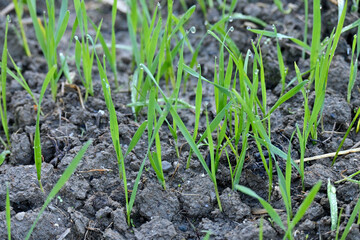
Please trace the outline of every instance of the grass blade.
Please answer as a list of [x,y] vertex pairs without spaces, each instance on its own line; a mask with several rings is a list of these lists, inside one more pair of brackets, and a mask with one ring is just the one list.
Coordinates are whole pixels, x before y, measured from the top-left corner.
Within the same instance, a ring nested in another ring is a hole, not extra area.
[[8,27],[10,19],[9,15],[7,18],[5,28],[5,33],[4,40],[2,57],[1,68],[1,90],[0,109],[0,113],[2,125],[4,131],[7,139],[8,145],[10,145],[10,139],[8,127],[7,113],[6,94],[6,88],[7,68],[7,56],[8,52],[7,45],[7,39]]
[[41,182],[41,175],[42,155],[41,150],[40,129],[40,121],[41,105],[43,97],[47,88],[47,87],[52,79],[53,79],[56,68],[55,64],[49,71],[46,76],[44,81],[42,87],[37,108],[37,114],[36,127],[34,139],[34,157],[37,174],[37,176],[40,188],[41,188],[42,192],[44,192]]
[[6,183],[6,221],[8,236],[8,240],[11,240],[11,217],[10,213],[11,209],[10,204],[9,189],[9,185],[7,181]]
[[302,218],[313,201],[315,197],[321,186],[322,181],[318,181],[317,184],[314,185],[304,200],[298,209],[298,210],[291,223],[288,227],[288,228],[287,232],[290,233],[295,226]]
[[244,186],[238,185],[237,186],[236,184],[235,189],[244,193],[252,197],[257,199],[262,205],[276,224],[277,224],[285,231],[287,230],[282,222],[280,217],[273,207],[267,202],[262,198],[259,196],[252,190]]
[[92,144],[92,140],[88,140],[84,145],[65,170],[64,172],[51,191],[48,195],[36,219],[32,225],[25,239],[28,240],[30,237],[34,229],[42,214],[48,205],[51,201],[53,199],[63,186],[68,180],[76,169],[76,168],[86,151],[88,147]]
[[336,230],[337,224],[338,211],[336,193],[336,189],[331,183],[329,178],[327,188],[327,193],[329,201],[331,218],[331,229],[332,231]]
[[346,226],[341,238],[341,240],[345,240],[347,236],[350,231],[350,229],[355,220],[356,215],[357,216],[360,209],[360,198],[359,198],[356,205],[355,206],[351,215]]

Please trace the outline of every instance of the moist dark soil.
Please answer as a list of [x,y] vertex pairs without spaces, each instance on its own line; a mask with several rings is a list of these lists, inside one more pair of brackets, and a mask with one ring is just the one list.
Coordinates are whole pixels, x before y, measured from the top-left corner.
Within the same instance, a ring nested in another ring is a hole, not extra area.
[[[30,95],[13,79],[8,77],[7,88],[8,120],[11,134],[11,153],[0,167],[0,239],[7,239],[5,211],[6,182],[9,182],[10,191],[12,239],[23,239],[37,215],[47,195],[73,158],[88,139],[94,140],[73,175],[46,209],[30,239],[202,239],[207,231],[211,232],[211,239],[258,239],[260,219],[263,218],[263,235],[265,239],[283,239],[284,232],[261,210],[262,206],[254,199],[231,189],[230,171],[226,156],[221,157],[217,178],[223,211],[218,208],[213,184],[196,157],[192,155],[190,168],[185,168],[190,148],[181,136],[176,143],[166,127],[160,130],[163,167],[166,179],[166,191],[162,188],[148,160],[142,175],[132,214],[132,226],[127,225],[126,220],[124,187],[119,175],[118,165],[109,130],[109,117],[95,65],[93,69],[94,87],[94,96],[90,96],[82,108],[77,91],[65,84],[65,77],[60,78],[57,99],[53,100],[48,89],[42,105],[41,128],[42,153],[44,158],[42,169],[42,181],[45,191],[45,196],[38,186],[33,154],[33,138],[35,130],[36,112]],[[309,142],[306,151],[306,156],[313,156],[336,151],[360,103],[359,78],[355,84],[350,104],[346,102],[347,83],[349,79],[353,30],[343,33],[330,70],[323,114],[323,125],[319,129],[317,142]],[[327,180],[334,182],[359,170],[360,156],[357,152],[340,157],[332,168],[330,158],[305,163],[305,191],[302,190],[300,177],[294,168],[292,178],[292,204],[295,213],[311,187],[319,180],[323,180],[321,188],[306,214],[294,230],[295,239],[333,239],[336,233],[331,230],[330,209],[326,191]],[[291,14],[282,14],[272,1],[251,1],[239,0],[235,12],[260,18],[268,24],[268,30],[275,23],[278,32],[301,39],[304,29],[304,7],[302,1],[282,1],[286,9],[291,8]],[[118,119],[120,140],[125,151],[138,127],[146,117],[146,107],[137,119],[127,104],[131,103],[129,84],[134,70],[131,51],[117,50],[117,68],[121,91],[112,91]],[[26,57],[18,34],[16,16],[12,10],[8,40],[10,53],[15,59],[34,94],[37,98],[47,71],[47,65],[36,40],[31,23],[25,26],[33,57]],[[298,125],[302,127],[303,111],[303,98],[300,93],[280,106],[271,116],[271,135],[273,143],[287,151],[291,135]],[[249,187],[265,199],[268,195],[268,181],[255,141],[251,137],[240,184]],[[276,51],[276,40],[263,37],[262,48],[268,91],[268,107],[272,106],[280,96],[281,88]],[[359,186],[353,182],[336,183],[338,206],[344,209],[340,227],[342,232],[359,197]],[[202,75],[213,80],[215,56],[219,53],[219,43],[212,36],[206,36],[197,61],[202,67]],[[236,29],[229,34],[243,54],[251,47],[251,39],[256,40],[258,36],[248,31],[247,27],[262,28],[251,21],[235,20],[228,24]],[[280,42],[286,66],[290,68],[287,82],[294,76],[294,61],[304,72],[309,66],[309,55],[303,61],[301,49],[283,38]],[[143,136],[135,148],[125,160],[128,183],[131,191],[147,147],[147,136]],[[108,41],[111,36],[111,6],[97,1],[87,1],[88,14],[96,24],[104,17],[102,32]],[[322,1],[322,37],[328,36],[337,23],[337,6],[329,1]],[[196,46],[206,33],[205,19],[199,5],[186,27],[196,26],[196,33],[188,35],[192,45]],[[130,46],[125,13],[118,12],[116,23],[116,43]],[[271,203],[286,223],[286,215],[274,169],[274,182]],[[71,42],[69,54],[73,53],[74,42],[70,37],[75,15],[73,7],[70,2],[70,24],[58,50],[66,54],[69,41]],[[204,83],[203,92],[204,108],[207,101],[211,119],[216,115],[214,108],[214,89],[212,85]],[[181,91],[180,98],[194,106],[197,79],[190,78],[185,91]],[[178,112],[189,130],[194,128],[195,112],[185,109]],[[74,82],[85,96],[85,90],[77,73],[73,56],[69,56],[69,70],[75,75]],[[216,3],[214,9],[208,9],[208,22],[213,23],[221,19],[221,9]],[[342,149],[350,148],[360,141],[360,136],[352,130]],[[292,142],[292,157],[297,160],[300,155],[298,140],[296,136]],[[359,226],[354,224],[347,239],[360,239]],[[359,18],[359,13],[348,11],[345,26]],[[1,15],[0,46],[4,39],[5,17]],[[174,4],[174,14],[179,15],[185,12],[177,0]],[[206,128],[205,114],[201,118],[200,134]],[[309,34],[311,33],[312,5],[310,0]],[[186,49],[185,61],[189,62],[192,56]],[[180,148],[180,158],[176,155],[175,144]],[[0,1],[2,10],[10,1]],[[162,6],[162,14],[167,15],[165,2]],[[208,154],[205,146],[202,150],[203,157]],[[113,76],[109,71],[109,79],[113,86]],[[189,7],[197,1],[187,1]],[[24,17],[30,17],[26,11]],[[162,83],[165,90],[165,79]],[[39,3],[40,9],[45,7]]]

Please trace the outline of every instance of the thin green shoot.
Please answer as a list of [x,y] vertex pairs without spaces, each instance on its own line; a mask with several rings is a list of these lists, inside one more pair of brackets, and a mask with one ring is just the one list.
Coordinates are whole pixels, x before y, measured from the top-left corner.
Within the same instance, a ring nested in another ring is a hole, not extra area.
[[286,163],[286,169],[285,178],[276,161],[276,167],[279,183],[280,190],[286,210],[287,214],[287,225],[289,226],[291,221],[293,217],[293,214],[291,200],[291,175],[292,171],[291,160],[291,142],[293,137],[295,133],[295,131],[294,131],[290,139]]
[[[310,63],[310,68],[314,68],[316,66],[318,57],[320,53],[321,31],[321,9],[320,0],[314,0],[313,3],[313,21],[312,40],[311,44]],[[315,72],[313,70],[310,74],[310,81],[309,88],[313,81]]]
[[293,9],[289,8],[286,10],[284,9],[283,4],[281,0],[273,0],[274,4],[276,5],[280,12],[284,14],[288,14],[292,12],[290,11]]
[[3,49],[2,55],[1,70],[1,88],[0,109],[0,113],[1,121],[4,132],[5,133],[8,145],[10,145],[10,139],[8,125],[7,113],[6,94],[6,88],[7,68],[7,55],[8,51],[7,46],[7,39],[8,27],[10,19],[9,15],[7,18],[5,26],[5,31]]
[[[355,54],[355,50],[356,46],[360,46],[358,44],[360,40],[357,39],[357,35],[354,35],[352,46],[352,51],[350,69],[350,73],[348,87],[347,98],[347,102],[350,103],[351,96],[351,92],[355,83],[357,76],[358,63],[358,59],[359,55],[358,54],[355,55]],[[358,27],[358,35],[360,32],[360,27]],[[355,56],[355,60],[354,62],[354,54]],[[357,52],[358,53],[359,53],[359,48]]]
[[336,231],[336,235],[335,239],[338,240],[340,228],[340,222],[343,210],[343,208],[341,208],[338,216],[337,226]]
[[340,144],[339,145],[335,155],[333,159],[331,167],[332,166],[334,165],[336,160],[338,156],[338,154],[342,147],[353,126],[358,118],[360,114],[360,107],[357,111],[355,116],[348,128]]
[[[78,71],[80,78],[85,88],[85,102],[89,95],[93,96],[92,69],[94,57],[94,42],[91,37],[88,33],[88,17],[86,12],[85,1],[80,2],[79,0],[74,0],[74,4],[76,13],[76,21],[81,33],[81,43],[77,36],[75,36],[76,43],[75,44],[75,59],[76,67]],[[102,21],[102,19],[96,29],[95,44],[100,32]],[[81,62],[82,63],[82,67],[83,77],[81,71]],[[93,43],[92,46],[92,52],[91,49],[91,43]]]
[[[34,28],[36,37],[38,42],[47,62],[49,71],[55,64],[57,67],[57,48],[64,33],[65,33],[68,23],[70,13],[67,9],[68,4],[68,0],[61,1],[61,5],[60,9],[59,18],[56,26],[55,13],[55,5],[54,0],[46,0],[47,12],[47,21],[44,14],[44,27],[38,19],[37,16],[36,0],[27,0],[27,4]],[[57,92],[57,82],[60,77],[56,70],[54,73],[54,77],[51,82],[51,90],[52,96],[55,101]]]
[[264,222],[263,217],[260,218],[259,231],[259,240],[263,240],[263,220]]
[[9,184],[10,183],[6,182],[6,221],[8,237],[8,240],[11,240],[11,213],[10,215],[11,211],[10,201],[9,192]]
[[329,178],[328,180],[327,189],[327,193],[329,201],[330,208],[331,224],[331,230],[334,231],[336,230],[338,219],[337,220],[338,215],[338,211],[336,193],[336,189],[331,183]]
[[13,0],[13,2],[15,10],[17,17],[18,22],[20,29],[23,45],[25,52],[27,56],[31,56],[31,52],[28,45],[27,40],[27,39],[24,28],[22,20],[23,12],[23,2],[22,0],[18,1],[19,0]]
[[68,180],[76,169],[83,156],[88,148],[92,143],[92,140],[88,140],[84,145],[79,151],[77,155],[74,158],[65,170],[64,172],[50,192],[47,197],[37,217],[27,234],[25,239],[28,240],[30,237],[36,225],[45,209],[60,190]]
[[33,99],[34,103],[37,107],[38,104],[38,102],[37,100],[27,83],[27,82],[23,76],[21,72],[21,71],[9,53],[9,54],[8,54],[13,66],[15,69],[17,73],[17,75],[12,72],[9,68],[7,70],[8,74],[18,82],[27,92],[31,97]]
[[[216,196],[218,204],[220,211],[222,211],[222,208],[218,191],[216,179],[216,167],[214,152],[214,145],[212,137],[212,132],[211,134],[210,128],[207,128],[207,136],[208,144],[210,159],[210,165],[212,177],[215,181],[213,182],[214,184]],[[208,113],[206,109],[206,118],[207,126],[211,125],[209,123]]]
[[[155,140],[156,152],[150,153],[149,156],[149,160],[155,172],[157,177],[165,191],[166,187],[164,175],[162,168],[161,153],[161,146],[159,132],[155,133]],[[155,126],[157,122],[156,118],[155,107],[156,103],[155,88],[151,88],[150,93],[149,99],[148,114],[148,144],[150,145],[152,134],[153,126]]]
[[298,210],[294,217],[289,224],[288,224],[286,228],[280,217],[274,208],[267,202],[262,198],[259,196],[252,190],[246,187],[238,185],[235,186],[236,189],[252,197],[257,199],[265,209],[270,216],[271,218],[285,233],[284,237],[288,238],[289,239],[293,239],[292,231],[296,225],[302,218],[313,201],[315,197],[321,186],[321,180],[314,185],[305,198],[298,209]]
[[210,240],[210,239],[212,232],[210,231],[204,231],[206,234],[202,240]]
[[70,76],[70,72],[69,67],[67,63],[67,57],[62,54],[64,53],[59,53],[59,55],[61,63],[61,68],[63,71],[64,77],[65,75],[66,81],[67,83],[72,84],[72,77]]
[[115,85],[116,89],[120,88],[119,87],[117,76],[116,63],[116,41],[115,30],[115,26],[117,11],[117,0],[114,0],[112,8],[112,16],[111,35],[111,59],[108,60],[109,62],[114,75]]
[[46,76],[42,86],[37,108],[37,113],[36,126],[34,140],[34,157],[37,174],[37,177],[41,191],[44,192],[41,181],[41,175],[42,155],[41,150],[40,129],[40,122],[41,104],[46,90],[48,85],[54,77],[54,74],[56,70],[56,65],[54,65],[49,71]]
[[353,0],[352,3],[353,1],[351,8],[351,12],[358,12],[359,6],[359,0]]
[[[281,78],[281,83],[282,87],[281,90],[281,94],[282,96],[285,90],[285,82],[288,71],[288,70],[285,66],[279,42],[279,38],[276,38],[277,46],[277,54],[279,67]],[[277,33],[275,25],[273,25],[273,27],[275,34]]]
[[8,150],[4,150],[4,151],[0,153],[0,167],[2,165],[7,155],[9,155],[11,152]]
[[207,19],[207,13],[208,9],[206,5],[205,0],[199,0],[197,1],[200,6],[200,7],[205,19]]
[[[304,30],[303,40],[304,44],[307,44],[308,34],[308,17],[309,13],[308,15],[309,9],[308,4],[308,0],[304,0]],[[303,49],[302,54],[302,58],[305,59],[305,49]]]
[[[214,178],[212,173],[210,169],[208,167],[197,145],[193,139],[193,138],[187,129],[185,125],[175,110],[172,105],[172,102],[170,102],[163,91],[158,84],[156,80],[149,69],[144,65],[140,63],[140,68],[144,68],[143,69],[148,75],[152,81],[156,86],[158,90],[161,94],[166,102],[166,110],[162,112],[166,114],[161,114],[163,115],[168,114],[165,112],[170,112],[170,113],[178,128],[188,143],[190,147],[198,158],[201,164],[214,184],[216,183],[216,178]],[[213,124],[215,119],[214,119],[212,123],[210,125],[218,126],[218,123]],[[218,196],[217,188],[215,188],[216,194]],[[214,127],[209,129],[215,129],[215,127],[213,126]],[[219,207],[221,206],[219,202],[218,201]],[[205,133],[203,136],[206,137]],[[159,122],[161,122],[160,119]]]
[[285,225],[283,223],[280,217],[274,208],[265,200],[259,196],[252,190],[251,189],[244,186],[238,185],[237,186],[236,184],[235,189],[245,194],[257,199],[261,204],[267,212],[271,218],[282,230],[286,231]]
[[355,217],[357,216],[360,209],[360,198],[359,198],[356,205],[355,206],[346,226],[344,231],[341,237],[341,240],[345,240],[348,234],[349,233],[353,223],[355,222]]
[[139,176],[142,172],[143,166],[140,168],[137,179],[136,179],[133,190],[131,195],[130,202],[128,196],[128,189],[124,159],[136,145],[140,139],[146,127],[147,121],[144,122],[138,129],[134,135],[130,143],[127,151],[124,157],[121,148],[119,136],[119,131],[117,117],[114,105],[112,99],[110,86],[107,78],[105,64],[105,58],[103,61],[103,66],[95,51],[96,57],[100,76],[105,100],[109,112],[110,118],[110,130],[113,144],[118,162],[119,172],[119,176],[123,181],[125,198],[126,204],[127,222],[130,226],[131,221],[130,217],[133,204],[135,198],[140,177]]

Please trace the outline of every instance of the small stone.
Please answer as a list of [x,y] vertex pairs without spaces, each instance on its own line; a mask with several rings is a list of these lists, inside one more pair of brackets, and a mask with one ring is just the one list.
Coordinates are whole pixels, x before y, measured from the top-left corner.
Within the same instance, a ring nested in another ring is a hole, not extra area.
[[18,221],[22,221],[23,220],[25,216],[25,212],[19,212],[21,213],[17,213],[15,216],[15,217]]
[[162,161],[162,165],[163,171],[164,172],[166,173],[170,171],[172,167],[171,163],[170,163],[167,161]]
[[188,229],[186,225],[181,225],[177,228],[181,231],[186,232]]

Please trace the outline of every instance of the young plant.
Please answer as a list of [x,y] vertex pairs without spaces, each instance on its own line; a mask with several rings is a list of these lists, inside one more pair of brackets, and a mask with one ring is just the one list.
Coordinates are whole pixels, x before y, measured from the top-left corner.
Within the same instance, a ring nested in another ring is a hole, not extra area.
[[76,169],[77,166],[88,148],[92,143],[92,140],[88,140],[84,145],[65,170],[64,172],[50,192],[47,197],[37,217],[27,234],[25,239],[28,240],[30,237],[34,229],[42,214],[52,200],[68,180]]
[[126,206],[127,221],[130,226],[131,222],[131,212],[137,191],[137,188],[139,183],[143,168],[143,163],[140,169],[138,175],[134,184],[133,190],[131,195],[130,202],[128,196],[128,187],[127,182],[125,165],[124,160],[126,157],[136,145],[140,138],[146,128],[147,120],[142,124],[136,132],[131,141],[125,155],[123,155],[120,143],[119,135],[119,131],[117,117],[114,105],[112,100],[110,86],[107,78],[105,64],[105,58],[102,64],[96,53],[95,54],[99,70],[99,73],[102,85],[105,101],[109,112],[110,118],[110,130],[112,139],[118,162],[120,179],[124,180],[123,181]]
[[56,71],[56,65],[54,65],[49,71],[46,76],[42,86],[37,107],[37,113],[36,126],[34,140],[34,157],[37,174],[37,177],[41,191],[44,192],[41,181],[41,175],[42,155],[41,149],[40,128],[40,122],[41,104],[46,90],[49,83],[53,80],[55,71]]
[[[346,8],[347,4],[345,4],[338,22],[337,28],[331,34],[326,43],[324,53],[321,53],[320,45],[315,49],[314,45],[317,45],[313,39],[311,55],[310,61],[312,61],[313,54],[317,54],[315,66],[310,75],[310,79],[314,78],[315,86],[315,100],[311,112],[308,103],[308,94],[303,89],[304,103],[304,119],[302,132],[297,125],[297,133],[300,144],[300,174],[302,181],[303,189],[304,187],[304,158],[306,145],[310,134],[315,141],[317,138],[317,127],[320,121],[319,117],[322,111],[325,98],[329,69],[342,31],[346,13]],[[314,2],[314,18],[319,18],[322,16],[315,16],[321,13],[315,13],[319,10],[315,10],[320,5],[319,0],[315,0]],[[299,83],[303,82],[299,70],[295,64],[296,73]],[[309,84],[312,84],[311,80]]]
[[0,113],[1,121],[4,132],[5,133],[8,145],[10,145],[10,139],[8,127],[7,113],[6,94],[6,88],[7,68],[7,55],[8,51],[7,46],[7,40],[8,26],[10,19],[9,15],[8,17],[7,15],[7,20],[5,25],[5,29],[4,42],[2,55],[1,70],[1,87],[0,108]]
[[[93,95],[92,70],[95,51],[94,49],[94,45],[90,45],[94,42],[96,43],[100,32],[102,21],[100,23],[98,27],[96,28],[97,30],[95,38],[95,41],[93,41],[88,33],[88,17],[86,12],[85,1],[80,2],[79,0],[74,0],[74,4],[76,13],[76,21],[75,28],[79,27],[81,34],[81,43],[77,36],[75,36],[76,43],[75,46],[75,61],[78,72],[81,80],[85,88],[85,101],[87,100],[89,93],[92,97]],[[82,67],[83,77],[81,71],[81,62],[82,63]],[[93,47],[91,52],[91,46]]]
[[[350,124],[337,150],[332,162],[332,166],[334,165],[339,153],[339,152],[341,149],[352,128],[358,118],[360,114],[360,109],[359,107],[356,113],[354,118]],[[358,132],[360,124],[360,122],[359,121],[356,130],[356,132]]]
[[[155,141],[156,151],[149,154],[149,160],[155,172],[157,177],[161,184],[165,191],[166,187],[164,175],[162,167],[161,154],[161,145],[159,132],[155,132],[157,133],[154,133],[155,137]],[[148,110],[148,143],[150,146],[152,136],[153,134],[153,127],[157,124],[155,108],[156,103],[156,95],[155,97],[156,90],[155,88],[151,88],[150,92]]]
[[18,1],[19,0],[13,0],[13,2],[19,25],[24,49],[27,56],[31,56],[31,53],[28,45],[26,36],[22,21],[23,11],[23,2],[22,0]]
[[38,106],[38,102],[36,98],[27,83],[27,82],[23,76],[20,69],[19,68],[9,53],[9,57],[12,63],[12,64],[16,71],[17,75],[8,68],[7,71],[7,73],[19,83],[27,92],[31,97],[33,100],[35,105]]
[[10,215],[11,211],[10,203],[9,190],[9,185],[7,181],[6,186],[6,221],[8,236],[8,240],[11,240],[11,213]]
[[107,60],[109,64],[114,75],[115,84],[115,88],[119,90],[118,76],[117,78],[116,49],[115,26],[116,17],[117,11],[117,0],[114,0],[112,7],[112,16],[111,33],[111,37],[110,50],[103,36],[100,31],[98,31],[98,27],[90,20],[89,20],[96,32],[99,32],[96,34],[99,34],[99,41],[101,45]]
[[[349,233],[352,226],[355,221],[355,219],[359,212],[360,208],[360,198],[359,198],[356,205],[355,206],[346,226],[344,231],[341,237],[341,240],[345,240],[348,234]],[[338,240],[338,233],[336,236],[336,240]],[[339,218],[340,220],[340,217]]]
[[[360,42],[360,27],[358,27],[357,35],[354,35],[352,47],[351,63],[350,68],[350,73],[348,87],[347,98],[347,102],[350,103],[351,96],[351,92],[352,90],[357,77],[358,64],[358,60],[360,53],[360,48],[359,50]],[[357,48],[356,56],[355,54],[355,48]],[[355,56],[355,62],[354,59],[354,54]],[[357,37],[358,35],[359,37],[359,38]]]
[[[174,100],[171,100],[171,98],[167,98],[165,94],[158,84],[157,81],[148,68],[144,65],[140,63],[140,67],[145,71],[152,81],[157,88],[159,92],[163,97],[163,98],[166,103],[165,109],[164,111],[160,110],[160,117],[158,123],[163,123],[168,113],[170,113],[177,127],[180,131],[186,140],[190,147],[197,157],[215,186],[216,182],[216,178],[212,172],[207,165],[207,164],[200,152],[198,146],[193,139],[193,138],[187,129],[185,125],[181,119],[173,106]],[[215,192],[218,202],[219,209],[222,210],[218,191],[216,186],[215,188]],[[208,128],[210,128],[210,132],[212,132],[218,124],[213,124],[214,120],[213,121]],[[205,138],[208,134],[202,136]],[[160,126],[158,128],[154,128],[158,130]],[[175,91],[175,95],[177,94]],[[154,139],[154,133],[153,136]]]
[[276,5],[280,12],[284,14],[289,14],[291,12],[291,8],[289,8],[286,10],[284,9],[283,4],[281,0],[275,0],[273,1],[275,5]]
[[[47,20],[44,14],[44,26],[40,23],[42,22],[38,20],[37,15],[36,0],[27,0],[27,4],[32,21],[35,30],[35,34],[41,49],[47,62],[49,71],[55,64],[56,67],[58,62],[57,57],[57,48],[64,33],[65,33],[68,23],[70,13],[67,9],[68,4],[68,0],[61,1],[61,5],[60,9],[59,18],[56,26],[55,13],[55,4],[54,0],[46,0],[47,12]],[[55,101],[57,92],[57,82],[60,76],[55,70],[54,77],[50,82],[52,96]]]
[[[163,26],[163,21],[160,15],[158,18],[158,12],[159,6],[156,7],[151,21],[146,17],[142,19],[142,32],[139,46],[136,40],[136,29],[133,25],[134,20],[132,20],[130,14],[128,14],[128,18],[129,32],[136,65],[139,67],[139,64],[146,64],[151,72],[159,83],[161,76],[165,76],[167,86],[169,78],[174,89],[176,86],[176,80],[173,62],[174,59],[182,48],[182,43],[186,35],[183,26],[185,23],[191,16],[195,10],[195,6],[191,7],[179,20],[172,12],[172,1],[168,0],[168,14],[165,26]],[[144,72],[140,67],[139,74],[132,80],[131,91],[133,108],[136,115],[138,114],[146,102],[152,86],[151,82],[148,76],[144,78]],[[176,42],[175,48],[171,48],[171,43],[174,39],[175,41],[176,33],[180,31],[184,37]],[[146,11],[143,9],[145,17],[146,16]],[[161,31],[162,27],[166,30]]]
[[336,193],[336,189],[331,183],[329,178],[327,188],[327,193],[329,201],[330,208],[331,222],[331,230],[334,231],[336,230],[337,224],[338,211]]
[[[285,66],[279,42],[279,38],[277,37],[276,36],[277,48],[277,54],[279,67],[281,78],[281,86],[282,84],[281,92],[281,96],[284,93],[285,89],[285,82],[288,71],[288,70]],[[277,35],[277,33],[275,25],[273,25],[273,28],[276,35]]]
[[234,188],[252,197],[257,199],[265,209],[270,216],[273,221],[285,232],[284,238],[290,239],[294,239],[292,232],[297,223],[302,219],[315,197],[321,186],[321,181],[318,181],[312,188],[307,195],[302,203],[299,207],[297,212],[293,218],[289,217],[289,212],[287,212],[288,218],[288,222],[290,218],[291,220],[285,228],[285,225],[276,211],[271,205],[249,188],[242,186],[238,185]]
[[[308,0],[304,0],[304,28],[303,41],[305,45],[307,45],[308,31],[308,13],[309,9],[308,4]],[[302,58],[305,59],[305,49],[303,49],[302,52]]]
[[[217,192],[216,198],[217,196],[218,205],[221,212],[222,210],[222,208],[220,200],[218,193],[218,189],[216,179],[216,164],[214,154],[214,145],[211,133],[210,128],[207,128],[207,133],[206,131],[207,136],[209,152],[210,160],[210,164],[211,178],[216,180],[214,181],[213,181],[216,194]],[[209,123],[208,114],[206,110],[206,118],[207,126],[211,125]]]

